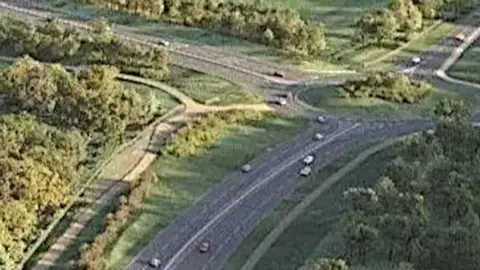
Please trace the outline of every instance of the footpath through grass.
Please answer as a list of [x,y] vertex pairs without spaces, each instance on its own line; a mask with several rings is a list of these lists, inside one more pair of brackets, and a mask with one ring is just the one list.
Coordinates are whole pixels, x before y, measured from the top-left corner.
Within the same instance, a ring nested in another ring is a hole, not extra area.
[[255,125],[242,127],[239,131],[222,139],[216,146],[199,156],[189,158],[177,159],[163,156],[158,159],[153,166],[160,180],[156,184],[150,195],[143,204],[140,211],[131,221],[119,240],[113,248],[110,256],[108,270],[122,269],[135,255],[145,245],[163,228],[167,226],[171,221],[185,209],[196,201],[216,183],[222,180],[227,173],[233,170],[237,170],[240,165],[260,154],[268,148],[294,136],[307,127],[307,121],[302,119],[289,120],[278,118],[268,118]]
[[210,105],[221,105],[244,104],[251,104],[260,103],[262,99],[259,95],[250,90],[245,86],[223,79],[202,73],[173,66],[170,67],[171,74],[170,78],[165,82],[175,87],[196,101],[203,104]]
[[449,69],[447,73],[452,77],[463,80],[468,81],[475,83],[480,83],[480,41],[477,41],[470,46],[464,53],[458,61]]
[[[315,251],[318,245],[330,232],[336,228],[344,208],[342,201],[342,192],[350,186],[365,185],[371,184],[379,178],[384,167],[391,158],[396,155],[394,146],[373,155],[352,171],[338,181],[306,208],[304,212],[285,230],[255,266],[256,270],[272,269],[279,270],[288,270],[300,268],[310,256],[317,257]],[[237,270],[241,268],[252,252],[264,238],[291,210],[330,176],[341,168],[361,152],[360,150],[343,157],[325,168],[302,185],[291,198],[284,200],[273,213],[265,217],[253,232],[249,235],[240,248],[229,260],[223,270]]]
[[456,92],[444,89],[435,88],[428,98],[417,104],[398,104],[389,102],[375,98],[362,98],[356,99],[339,97],[336,92],[338,86],[328,86],[302,91],[299,95],[299,99],[312,106],[327,110],[329,112],[337,115],[348,116],[368,117],[383,118],[387,119],[392,118],[401,118],[405,119],[409,118],[430,117],[432,116],[434,106],[440,99],[447,98],[456,100],[463,99],[468,101],[468,97]]

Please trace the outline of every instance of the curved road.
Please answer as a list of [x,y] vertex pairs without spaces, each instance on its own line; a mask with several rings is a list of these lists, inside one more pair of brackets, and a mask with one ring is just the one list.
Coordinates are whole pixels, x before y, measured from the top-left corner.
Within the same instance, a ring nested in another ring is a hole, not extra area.
[[[148,261],[155,256],[164,261],[161,269],[180,270],[205,269],[219,269],[259,221],[263,214],[274,208],[281,200],[292,193],[303,180],[297,173],[303,167],[300,161],[306,154],[315,153],[317,157],[313,169],[318,170],[334,159],[365,144],[434,127],[434,122],[427,120],[393,121],[371,121],[365,120],[355,121],[330,117],[328,122],[322,125],[313,124],[311,129],[293,140],[280,145],[272,151],[264,154],[252,162],[253,170],[246,175],[236,171],[230,175],[221,183],[214,187],[210,193],[179,217],[153,239],[139,254],[126,269],[132,270],[143,269],[153,269],[148,266]],[[292,83],[275,79],[253,72],[246,72],[230,67],[216,64],[210,60],[206,61],[195,57],[191,58],[181,54],[174,54],[174,61],[178,61],[187,66],[198,66],[200,61],[202,68],[213,70],[237,79],[244,79],[257,86],[281,90]],[[440,44],[425,54],[424,60],[418,67],[407,70],[405,66],[401,67],[401,71],[436,84],[440,82],[433,74],[443,63],[458,45],[455,40],[444,38]],[[213,249],[211,253],[201,255],[198,251],[198,244],[205,239],[211,240]],[[470,89],[442,81],[443,86],[467,92],[476,91],[474,88]],[[326,137],[320,141],[313,141],[312,137],[315,132],[322,132]],[[475,26],[459,26],[459,31],[465,31],[467,35]],[[129,33],[131,35],[151,43],[153,39]],[[294,104],[291,108],[300,111],[299,107]],[[246,65],[257,66],[247,61]],[[211,51],[210,55],[218,56]]]

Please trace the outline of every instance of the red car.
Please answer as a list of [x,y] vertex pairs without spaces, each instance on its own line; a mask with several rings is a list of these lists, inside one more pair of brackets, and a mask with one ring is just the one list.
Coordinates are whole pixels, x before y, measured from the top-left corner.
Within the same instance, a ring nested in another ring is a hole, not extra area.
[[201,253],[205,253],[210,251],[210,243],[207,241],[205,241],[201,243],[199,249],[199,250]]

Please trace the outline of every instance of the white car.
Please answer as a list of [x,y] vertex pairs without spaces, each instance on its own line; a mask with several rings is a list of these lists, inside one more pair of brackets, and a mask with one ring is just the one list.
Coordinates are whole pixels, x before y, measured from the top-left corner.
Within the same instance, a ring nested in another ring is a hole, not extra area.
[[431,135],[435,134],[435,130],[433,129],[429,129],[425,132],[430,135]]
[[318,133],[316,133],[313,138],[313,139],[318,141],[319,140],[323,139],[324,137],[322,134]]
[[303,159],[303,163],[306,165],[308,165],[312,164],[315,158],[313,155],[309,155]]
[[149,265],[154,268],[159,268],[161,264],[161,261],[160,260],[156,258],[152,258],[149,262]]
[[326,121],[326,117],[321,115],[317,117],[317,121],[320,123],[325,123]]
[[164,40],[159,40],[157,44],[164,46],[169,46],[170,44],[168,41]]
[[277,103],[282,106],[288,105],[287,104],[287,100],[282,98],[283,99],[279,99]]
[[412,63],[415,64],[419,64],[421,62],[421,58],[419,57],[413,57],[411,60]]
[[242,172],[246,173],[250,171],[251,171],[252,167],[250,164],[246,164],[242,166]]
[[303,176],[309,176],[312,170],[311,167],[307,166],[305,167],[300,171],[300,175]]
[[463,42],[465,38],[465,35],[462,33],[461,33],[455,36],[455,38],[456,40],[461,41]]

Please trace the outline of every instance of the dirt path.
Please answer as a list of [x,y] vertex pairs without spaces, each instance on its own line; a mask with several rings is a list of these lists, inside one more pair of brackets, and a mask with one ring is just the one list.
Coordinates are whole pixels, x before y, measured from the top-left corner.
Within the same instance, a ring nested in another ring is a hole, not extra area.
[[49,269],[66,249],[67,249],[84,228],[92,219],[96,213],[95,209],[99,209],[105,205],[110,204],[120,196],[129,186],[129,182],[139,177],[142,172],[154,161],[157,155],[159,148],[165,140],[174,130],[174,126],[168,123],[159,123],[150,128],[152,132],[148,132],[132,145],[116,155],[104,169],[95,182],[98,190],[102,195],[93,202],[89,207],[78,213],[67,229],[55,242],[46,253],[44,253],[41,259],[33,269],[38,270],[42,270]]

